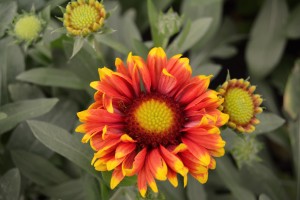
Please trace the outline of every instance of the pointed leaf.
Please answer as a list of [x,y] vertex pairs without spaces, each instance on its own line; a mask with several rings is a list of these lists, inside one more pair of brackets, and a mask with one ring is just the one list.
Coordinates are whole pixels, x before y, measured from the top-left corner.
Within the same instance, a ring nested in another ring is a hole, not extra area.
[[17,5],[15,1],[10,1],[8,2],[1,2],[0,5],[0,38],[4,35],[6,30],[8,26],[13,20],[14,16],[15,17],[17,10]]
[[147,5],[148,17],[150,24],[151,33],[153,42],[154,42],[154,46],[162,46],[163,42],[163,36],[162,38],[159,34],[158,25],[158,21],[159,11],[154,4],[152,0],[147,0]]
[[25,59],[20,47],[17,45],[13,44],[13,42],[12,38],[8,37],[4,39],[0,40],[0,46],[3,48],[0,48],[0,61],[1,59],[0,66],[0,105],[2,105],[8,102],[9,102],[8,88],[8,84],[14,82],[17,75],[25,70]]
[[283,52],[286,42],[285,33],[288,15],[288,9],[285,0],[266,0],[263,5],[258,16],[255,21],[251,33],[249,42],[246,49],[246,59],[250,72],[256,76],[262,78],[269,74],[279,62]]
[[0,176],[0,199],[3,200],[15,200],[19,199],[19,195],[21,183],[21,179],[19,171],[17,168],[14,168],[5,173],[1,178]]
[[25,83],[16,83],[12,84],[9,84],[8,88],[10,95],[11,99],[14,101],[28,100],[31,99],[44,98],[45,96],[40,88],[34,85],[29,84]]
[[209,27],[202,39],[198,41],[195,47],[197,50],[202,48],[206,43],[212,41],[212,37],[214,41],[216,37],[220,34],[219,30],[218,30],[222,21],[223,9],[224,0],[186,0],[182,1],[181,12],[182,13],[184,13],[184,17],[189,20],[193,21],[199,19],[199,18],[208,17],[212,19],[211,25]]
[[206,200],[207,198],[206,192],[204,188],[203,184],[199,183],[196,179],[191,176],[188,177],[187,191],[187,195],[189,200],[193,200],[197,199]]
[[13,128],[19,123],[25,120],[33,118],[41,115],[46,113],[52,109],[54,105],[58,102],[58,99],[54,98],[50,99],[44,99],[26,100],[13,103],[7,104],[1,107],[0,106],[0,111],[5,113],[7,114],[7,118],[1,120],[0,123],[0,134],[1,134]]
[[214,77],[218,75],[218,74],[222,68],[220,65],[212,63],[209,63],[202,65],[196,68],[194,68],[192,72],[193,76],[202,75],[213,75]]
[[94,177],[88,174],[87,173],[84,177],[84,191],[86,198],[87,199],[92,200],[96,200],[100,199],[100,193],[99,184],[98,180]]
[[271,131],[275,130],[280,127],[285,123],[285,120],[277,115],[272,113],[271,113],[264,112],[258,115],[257,116],[257,117],[260,121],[261,122],[257,125],[256,126],[255,131],[251,134],[258,134],[267,133]]
[[[99,61],[96,56],[94,49],[89,45],[84,45],[80,52],[77,53],[73,58],[69,60],[68,65],[68,66],[72,72],[76,74],[84,84],[88,86],[92,81],[99,79],[97,71],[99,66],[103,66],[103,63],[99,62]],[[71,57],[73,45],[74,44],[68,41],[63,41],[64,48],[65,52],[67,58]]]
[[53,152],[38,140],[36,139],[31,130],[26,122],[22,122],[14,129],[12,133],[6,146],[8,150],[23,150],[27,152],[33,153],[37,155],[39,155],[45,158],[50,158],[53,154]]
[[76,164],[83,169],[97,178],[101,177],[100,173],[96,171],[90,164],[93,156],[93,152],[89,145],[81,143],[80,139],[74,135],[72,135],[65,130],[54,125],[44,122],[36,121],[28,121],[28,124],[36,138],[38,139],[45,145],[52,150],[65,157]]
[[223,182],[225,184],[235,197],[236,199],[240,199],[240,197],[243,197],[243,200],[255,200],[256,198],[254,194],[250,191],[242,186],[241,183],[240,177],[238,176],[238,172],[237,170],[227,157],[223,157],[219,159],[218,160],[218,166],[216,170],[219,176]]
[[70,177],[60,170],[54,166],[51,162],[44,158],[40,156],[21,150],[15,150],[11,152],[11,153],[13,161],[20,170],[27,178],[36,183],[43,186],[49,185],[53,185],[68,181]]
[[51,197],[55,199],[72,200],[83,200],[87,199],[85,198],[83,181],[80,179],[76,180],[72,180],[68,182],[63,183],[55,186],[43,188],[42,191],[42,193],[49,197]]
[[290,16],[288,21],[287,32],[287,37],[292,39],[296,39],[300,37],[300,27],[299,23],[300,19],[300,4],[298,4],[293,10]]
[[126,55],[131,51],[125,46],[121,43],[117,41],[110,35],[96,35],[95,37],[97,41],[110,47],[118,52],[123,54]]
[[300,86],[299,88],[300,82],[300,60],[297,60],[291,74],[288,79],[284,94],[284,108],[293,119],[296,119],[297,116],[299,116],[300,110]]
[[58,87],[62,87],[74,89],[84,89],[84,86],[80,79],[72,72],[67,70],[51,68],[36,68],[24,72],[18,75],[17,78],[19,80],[37,84],[47,86]]
[[74,57],[81,49],[83,46],[84,42],[84,38],[82,37],[76,37],[74,43],[72,54],[70,58],[70,59]]
[[3,119],[7,118],[7,114],[3,112],[0,112],[0,120]]
[[212,21],[212,18],[201,18],[196,20],[191,23],[187,23],[186,26],[170,45],[168,49],[168,54],[183,53],[188,50],[196,44],[204,35],[208,29]]

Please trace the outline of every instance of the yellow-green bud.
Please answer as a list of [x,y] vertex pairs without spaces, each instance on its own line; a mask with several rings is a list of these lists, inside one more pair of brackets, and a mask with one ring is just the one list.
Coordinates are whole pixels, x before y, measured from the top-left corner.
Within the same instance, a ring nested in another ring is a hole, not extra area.
[[25,15],[21,17],[15,22],[14,29],[14,33],[17,38],[23,41],[31,42],[32,41],[38,38],[40,33],[42,29],[42,23],[40,19],[37,16],[33,15]]

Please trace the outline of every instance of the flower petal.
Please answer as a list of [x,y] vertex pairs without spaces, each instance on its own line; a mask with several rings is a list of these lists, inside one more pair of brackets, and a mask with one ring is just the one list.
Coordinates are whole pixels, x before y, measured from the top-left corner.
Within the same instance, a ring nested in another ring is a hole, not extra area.
[[120,167],[118,167],[113,171],[110,183],[110,188],[113,189],[123,180],[125,176],[124,176]]
[[160,145],[160,150],[161,154],[168,166],[169,167],[176,172],[182,175],[183,176],[185,176],[188,172],[187,168],[184,166],[182,162],[179,158],[164,147]]

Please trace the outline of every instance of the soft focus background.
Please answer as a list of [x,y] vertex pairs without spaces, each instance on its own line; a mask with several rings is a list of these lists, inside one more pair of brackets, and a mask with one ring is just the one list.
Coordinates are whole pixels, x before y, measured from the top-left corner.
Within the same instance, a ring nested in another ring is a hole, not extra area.
[[[227,155],[217,160],[217,170],[210,171],[208,182],[203,186],[191,177],[186,188],[179,184],[178,188],[174,188],[167,182],[159,182],[160,194],[149,193],[146,199],[197,200],[230,200],[234,199],[253,200],[279,200],[300,199],[300,118],[300,59],[300,23],[300,0],[147,0],[117,1],[107,0],[103,2],[107,10],[111,10],[111,15],[105,23],[116,32],[95,35],[94,39],[82,41],[82,48],[74,44],[75,39],[60,31],[63,24],[58,18],[63,16],[59,6],[66,7],[68,0],[0,0],[0,200],[29,199],[83,199],[124,200],[141,199],[136,190],[134,177],[123,181],[119,187],[112,191],[108,187],[111,174],[97,172],[90,164],[93,153],[89,146],[80,142],[82,135],[73,131],[78,123],[76,113],[87,108],[92,101],[94,91],[89,86],[90,82],[98,79],[97,67],[106,66],[113,68],[115,56],[124,59],[129,52],[146,57],[149,48],[156,46],[163,46],[169,56],[179,52],[190,58],[193,74],[214,74],[211,88],[215,89],[226,80],[229,70],[231,78],[250,78],[250,82],[257,86],[257,91],[264,99],[265,112],[257,117],[262,121],[253,134],[245,138],[229,129],[224,129],[221,134],[226,142]],[[29,11],[33,8],[45,18],[45,29],[38,40],[29,45],[18,43],[11,33],[15,16]],[[71,58],[74,47],[79,52]]]

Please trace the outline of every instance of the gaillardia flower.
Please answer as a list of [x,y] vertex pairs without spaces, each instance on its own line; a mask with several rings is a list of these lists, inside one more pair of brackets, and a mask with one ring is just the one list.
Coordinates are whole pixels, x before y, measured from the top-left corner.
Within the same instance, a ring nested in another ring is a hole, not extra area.
[[251,86],[249,81],[242,79],[232,79],[225,82],[219,89],[220,96],[225,99],[223,103],[220,107],[222,112],[228,114],[229,116],[228,126],[240,132],[245,132],[250,133],[255,130],[255,125],[261,122],[256,118],[256,114],[258,114],[263,111],[261,107],[259,107],[263,101],[259,94],[253,94],[257,86]]
[[18,16],[15,21],[13,31],[13,35],[14,35],[21,41],[27,42],[31,42],[37,39],[38,39],[39,36],[42,30],[42,21],[37,15],[33,14],[25,14]]
[[77,113],[82,124],[75,128],[77,132],[85,133],[82,142],[89,142],[96,152],[92,161],[96,170],[103,171],[113,170],[110,186],[113,190],[125,176],[137,175],[137,184],[141,195],[145,196],[148,184],[154,192],[158,191],[155,179],[160,180],[169,180],[172,185],[178,186],[177,173],[184,177],[184,186],[187,182],[187,174],[189,173],[201,183],[206,183],[208,176],[208,169],[213,169],[217,166],[214,157],[223,156],[225,142],[221,139],[219,127],[228,122],[228,115],[221,112],[218,108],[223,101],[218,96],[218,92],[208,89],[211,76],[201,76],[191,77],[192,71],[187,58],[181,58],[181,55],[175,55],[168,60],[163,48],[153,48],[149,53],[146,61],[138,56],[128,55],[126,64],[118,57],[115,62],[116,72],[104,67],[99,70],[100,81],[91,82],[91,87],[97,90],[94,97],[95,101],[87,110]]
[[97,32],[104,25],[104,21],[106,17],[106,12],[103,6],[103,4],[95,0],[78,0],[69,3],[66,8],[66,12],[64,13],[64,17],[63,21],[66,28],[69,34],[76,36],[85,36],[93,32]]

